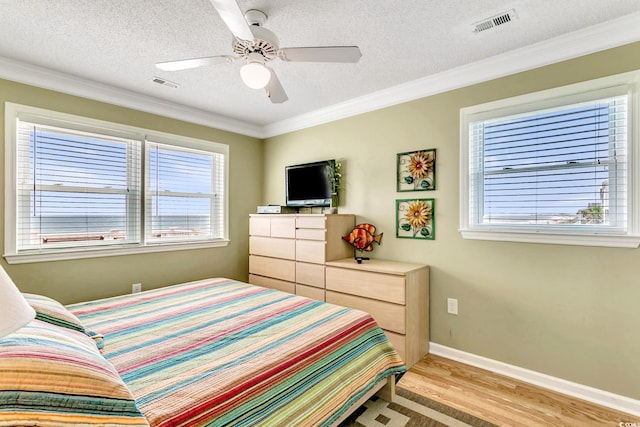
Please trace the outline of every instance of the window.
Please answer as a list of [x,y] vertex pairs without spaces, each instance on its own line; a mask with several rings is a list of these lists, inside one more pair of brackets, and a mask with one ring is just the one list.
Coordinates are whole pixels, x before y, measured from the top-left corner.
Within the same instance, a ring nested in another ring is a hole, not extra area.
[[5,256],[11,262],[64,259],[223,245],[227,242],[227,215],[226,178],[228,146],[207,142],[13,104],[6,104],[6,161]]
[[224,209],[222,188],[214,184],[224,182],[224,166],[225,156],[220,153],[211,153],[158,143],[147,142],[146,157],[147,184],[146,193],[146,241],[150,243],[158,243],[166,241],[188,241],[224,235]]
[[461,110],[461,167],[462,175],[461,232],[464,238],[492,240],[635,247],[639,244],[636,207],[637,173],[632,167],[638,139],[632,131],[634,127],[632,110],[635,103],[635,73],[618,76],[468,108]]
[[140,165],[135,160],[140,157],[140,145],[138,141],[38,124],[33,121],[18,120],[17,197],[17,251],[21,252],[78,246],[100,246],[129,243],[139,243],[138,225],[140,221]]

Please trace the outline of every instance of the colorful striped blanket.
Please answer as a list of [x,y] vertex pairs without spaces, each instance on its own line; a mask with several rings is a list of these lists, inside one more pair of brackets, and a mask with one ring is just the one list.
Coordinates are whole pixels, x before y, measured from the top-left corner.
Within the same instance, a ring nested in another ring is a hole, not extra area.
[[406,371],[402,361],[373,319],[366,313],[228,279],[210,279],[145,292],[67,306],[88,329],[104,335],[104,355],[114,366],[134,396],[138,407],[152,426],[242,425],[295,426],[329,425],[350,409],[351,405],[385,378]]

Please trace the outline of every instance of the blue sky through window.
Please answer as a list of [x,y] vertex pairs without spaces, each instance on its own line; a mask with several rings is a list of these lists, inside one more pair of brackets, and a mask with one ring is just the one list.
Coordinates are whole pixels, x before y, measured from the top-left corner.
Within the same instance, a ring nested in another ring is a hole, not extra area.
[[[29,153],[29,185],[33,187],[29,200],[29,210],[33,229],[38,229],[42,233],[104,232],[113,229],[125,230],[131,214],[131,203],[140,203],[131,199],[130,191],[139,191],[140,180],[138,160],[136,150],[131,147],[139,142],[134,141],[114,140],[70,133],[39,130],[30,132]],[[195,228],[208,231],[211,212],[211,202],[213,166],[210,155],[185,150],[160,148],[152,143],[153,148],[149,150],[148,169],[148,197],[153,228]]]
[[585,105],[484,122],[483,131],[483,195],[484,217],[496,220],[509,217],[523,221],[535,221],[537,217],[575,217],[580,210],[596,206],[606,207],[611,167],[616,161],[616,151],[609,131],[613,123],[609,101]]

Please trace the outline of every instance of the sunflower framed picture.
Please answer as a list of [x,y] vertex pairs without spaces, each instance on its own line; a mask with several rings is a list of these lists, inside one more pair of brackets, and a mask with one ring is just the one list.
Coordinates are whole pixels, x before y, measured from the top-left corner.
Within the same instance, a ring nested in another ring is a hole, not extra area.
[[436,165],[436,149],[426,149],[422,150],[402,153],[397,153],[397,191],[427,191],[436,189],[436,177],[435,173]]
[[435,228],[434,217],[435,199],[403,199],[401,200],[396,200],[396,237],[401,238],[407,238],[429,240],[435,240]]

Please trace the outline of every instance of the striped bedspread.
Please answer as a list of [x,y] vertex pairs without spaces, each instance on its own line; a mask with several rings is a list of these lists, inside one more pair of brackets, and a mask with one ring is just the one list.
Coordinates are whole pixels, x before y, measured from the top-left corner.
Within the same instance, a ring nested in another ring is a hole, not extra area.
[[406,371],[402,361],[373,319],[365,313],[227,279],[209,279],[145,292],[67,306],[82,321],[87,329],[104,335],[104,356],[112,363],[132,392],[138,406],[152,426],[242,425],[297,426],[329,425],[383,378]]

